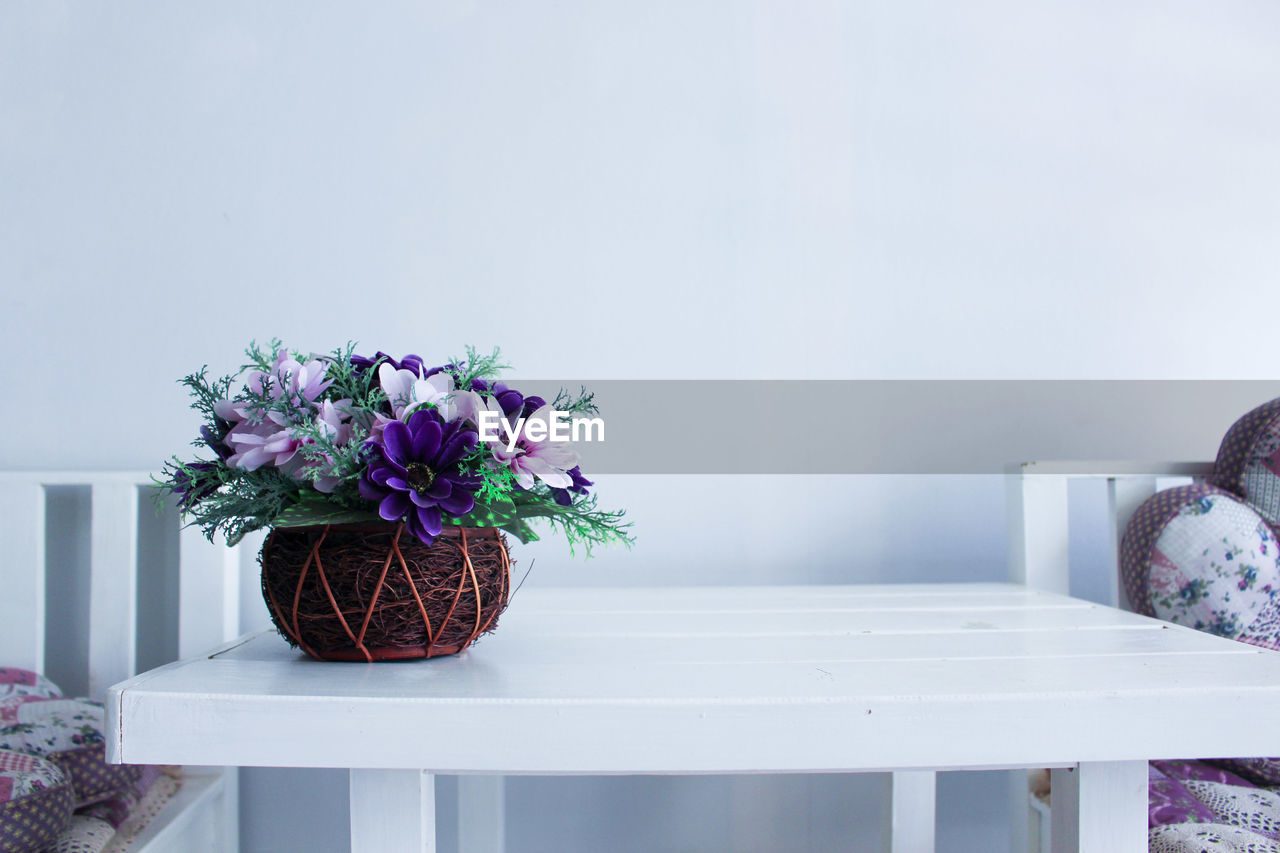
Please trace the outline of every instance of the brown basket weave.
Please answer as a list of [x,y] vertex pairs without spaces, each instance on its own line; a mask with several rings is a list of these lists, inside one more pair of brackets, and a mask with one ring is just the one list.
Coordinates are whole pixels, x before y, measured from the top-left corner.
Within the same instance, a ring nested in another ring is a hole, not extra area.
[[428,546],[406,531],[403,524],[389,522],[272,529],[260,553],[264,594],[275,626],[292,645],[321,660],[368,661],[432,657],[458,653],[481,635],[494,629],[508,599],[510,564],[504,536],[494,528],[447,528]]

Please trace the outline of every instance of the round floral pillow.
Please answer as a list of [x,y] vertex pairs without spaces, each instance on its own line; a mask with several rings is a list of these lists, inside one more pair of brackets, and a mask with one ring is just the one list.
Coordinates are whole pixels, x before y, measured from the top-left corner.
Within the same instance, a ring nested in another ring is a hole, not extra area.
[[23,753],[0,749],[0,851],[30,851],[43,849],[54,842],[71,821],[74,799],[73,788],[64,772],[50,761]]
[[1280,551],[1275,532],[1255,510],[1228,491],[1209,484],[1196,484],[1159,492],[1140,506],[1131,519],[1121,543],[1121,572],[1130,604],[1139,612],[1185,626],[1270,649],[1280,649]]
[[[1138,612],[1265,648],[1280,650],[1280,471],[1280,402],[1279,398],[1249,412],[1231,427],[1220,447],[1211,481],[1159,492],[1142,504],[1129,521],[1121,545],[1121,574],[1131,606]],[[1280,785],[1280,758],[1236,758],[1211,760],[1258,785]]]

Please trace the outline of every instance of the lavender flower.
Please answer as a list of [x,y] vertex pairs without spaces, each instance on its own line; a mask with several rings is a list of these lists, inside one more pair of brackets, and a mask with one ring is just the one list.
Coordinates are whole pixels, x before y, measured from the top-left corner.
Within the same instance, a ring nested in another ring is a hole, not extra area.
[[470,512],[474,506],[474,495],[483,482],[480,476],[464,472],[458,465],[478,442],[477,432],[458,421],[446,423],[435,409],[421,408],[411,414],[407,421],[392,421],[385,426],[380,439],[367,442],[370,454],[367,468],[359,483],[361,496],[378,503],[379,516],[388,521],[404,520],[412,534],[429,545],[443,528],[444,512],[456,518]]
[[[510,468],[517,484],[521,489],[530,490],[535,487],[535,478],[554,488],[568,489],[574,487],[574,480],[567,472],[578,465],[578,454],[564,443],[552,441],[548,438],[536,441],[529,438],[526,431],[521,431],[513,446],[508,450],[512,429],[509,421],[503,419],[500,423],[503,433],[502,439],[489,445],[494,459]],[[550,408],[544,405],[527,417],[532,420],[540,420],[550,424]]]
[[[351,440],[353,433],[351,399],[343,399],[335,402],[326,400],[321,403],[316,418],[315,425],[323,437],[337,447],[343,447]],[[316,455],[313,450],[311,455],[300,454],[294,457],[294,463],[285,466],[284,471],[296,479],[304,479],[304,473],[317,468],[321,472],[314,477],[313,484],[319,492],[330,494],[341,484],[343,478],[332,473],[335,460],[327,452]],[[307,437],[302,440],[302,446],[315,445],[314,439]]]
[[225,444],[219,432],[223,435],[229,430],[231,425],[219,418],[217,424],[218,432],[206,425],[200,426],[200,435],[206,446],[214,452],[220,460],[225,461],[235,452]]
[[253,471],[267,464],[284,467],[292,461],[302,442],[293,431],[270,420],[255,424],[247,420],[237,424],[226,436],[226,443],[235,451],[226,461],[226,465]]
[[[214,407],[216,417],[232,425],[220,442],[231,452],[224,458],[227,465],[252,471],[267,464],[275,465],[292,474],[300,467],[303,460],[296,454],[304,442],[290,426],[289,418],[274,409],[266,410],[254,400],[220,400]],[[319,358],[300,363],[281,348],[275,355],[275,362],[270,372],[255,369],[247,374],[246,388],[254,395],[264,395],[272,400],[286,400],[291,408],[298,411],[319,410],[318,400],[333,381],[326,378],[327,364]],[[222,451],[214,447],[221,457]]]
[[272,399],[278,400],[285,396],[293,407],[302,407],[313,404],[333,381],[324,379],[329,366],[321,359],[312,359],[303,364],[291,357],[286,350],[282,349],[276,353],[274,367],[270,373],[258,370],[247,373],[246,387],[254,394],[263,394],[265,389]]

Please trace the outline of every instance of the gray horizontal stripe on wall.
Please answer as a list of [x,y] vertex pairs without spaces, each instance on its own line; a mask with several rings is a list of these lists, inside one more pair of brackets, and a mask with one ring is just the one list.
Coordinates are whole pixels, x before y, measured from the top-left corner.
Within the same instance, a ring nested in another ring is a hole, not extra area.
[[1228,427],[1249,409],[1280,395],[1280,381],[1198,380],[623,380],[551,381],[511,380],[512,387],[553,400],[556,388],[593,391],[604,423],[604,440],[575,443],[585,474],[657,474],[670,476],[711,474],[995,474],[1013,463],[1042,460],[1212,460]]

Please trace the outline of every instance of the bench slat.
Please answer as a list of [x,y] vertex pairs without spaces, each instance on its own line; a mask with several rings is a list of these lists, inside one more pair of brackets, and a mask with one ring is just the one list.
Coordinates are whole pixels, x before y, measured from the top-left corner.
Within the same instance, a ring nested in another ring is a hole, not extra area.
[[0,665],[15,666],[43,672],[45,668],[45,593],[46,577],[45,544],[45,488],[38,482],[6,482],[0,483],[0,539],[4,547],[4,594],[0,596],[0,650],[4,651]]

